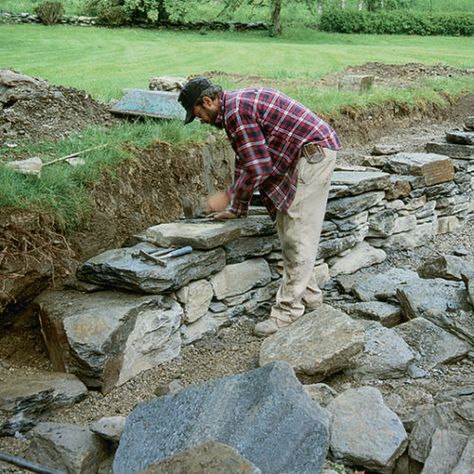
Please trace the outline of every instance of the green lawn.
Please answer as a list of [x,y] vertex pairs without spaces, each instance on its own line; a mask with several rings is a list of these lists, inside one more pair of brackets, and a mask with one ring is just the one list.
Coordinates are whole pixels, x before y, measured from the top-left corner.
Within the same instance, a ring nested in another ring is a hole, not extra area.
[[318,78],[327,73],[343,69],[348,66],[373,61],[393,63],[420,62],[428,64],[442,63],[458,67],[473,67],[474,38],[440,37],[384,36],[328,34],[310,30],[292,30],[280,38],[270,38],[264,33],[210,33],[203,35],[196,32],[178,32],[137,29],[84,28],[67,26],[17,25],[0,25],[0,67],[12,67],[24,73],[48,79],[52,83],[84,89],[100,99],[119,98],[124,87],[146,88],[150,77],[167,74],[184,76],[214,70],[260,75],[271,78]]

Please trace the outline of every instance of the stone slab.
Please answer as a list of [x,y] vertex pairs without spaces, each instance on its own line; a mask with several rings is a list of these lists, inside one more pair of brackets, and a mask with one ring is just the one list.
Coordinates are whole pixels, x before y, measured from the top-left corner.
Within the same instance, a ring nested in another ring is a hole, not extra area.
[[438,154],[444,155],[448,156],[453,159],[474,160],[474,145],[467,145],[453,144],[442,142],[431,142],[427,143],[425,147],[428,152]]

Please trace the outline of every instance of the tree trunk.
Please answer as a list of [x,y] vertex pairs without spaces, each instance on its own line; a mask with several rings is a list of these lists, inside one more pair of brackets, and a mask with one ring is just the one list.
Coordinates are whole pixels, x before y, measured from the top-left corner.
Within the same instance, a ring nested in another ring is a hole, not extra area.
[[363,10],[364,6],[364,0],[358,0],[358,11],[359,11]]
[[341,9],[345,9],[346,7],[346,0],[341,0]]
[[273,2],[272,19],[272,25],[271,36],[275,36],[280,35],[282,31],[281,20],[280,16],[281,12],[282,0],[274,0]]
[[323,0],[317,0],[317,11],[318,15],[321,15],[323,12]]

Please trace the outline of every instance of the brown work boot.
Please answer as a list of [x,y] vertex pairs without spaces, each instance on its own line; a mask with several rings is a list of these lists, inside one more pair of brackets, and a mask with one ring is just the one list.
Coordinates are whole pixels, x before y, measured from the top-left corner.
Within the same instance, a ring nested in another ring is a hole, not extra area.
[[289,325],[291,323],[283,320],[270,317],[270,318],[255,325],[254,330],[254,334],[261,337],[266,337],[275,333],[280,329]]

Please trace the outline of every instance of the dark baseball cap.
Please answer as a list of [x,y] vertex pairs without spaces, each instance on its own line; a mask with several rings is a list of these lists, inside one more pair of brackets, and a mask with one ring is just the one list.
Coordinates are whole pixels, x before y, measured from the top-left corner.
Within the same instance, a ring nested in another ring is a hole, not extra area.
[[184,123],[187,124],[193,121],[195,117],[193,111],[193,107],[195,103],[200,96],[202,92],[210,87],[212,87],[212,83],[207,79],[203,77],[199,76],[188,81],[184,86],[179,95],[178,100],[186,111],[186,115]]

